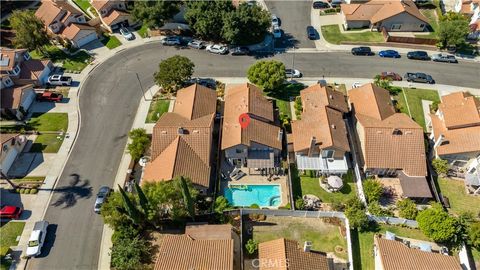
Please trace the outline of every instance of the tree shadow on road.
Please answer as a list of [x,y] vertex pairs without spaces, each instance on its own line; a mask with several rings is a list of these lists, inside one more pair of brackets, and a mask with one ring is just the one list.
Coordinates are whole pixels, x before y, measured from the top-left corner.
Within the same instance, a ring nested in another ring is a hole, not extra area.
[[67,208],[71,207],[75,205],[79,199],[89,199],[92,195],[92,188],[88,180],[81,180],[79,174],[71,174],[70,177],[71,179],[69,185],[55,188],[53,191],[56,193],[60,193],[60,197],[53,202],[52,206],[56,207],[63,206],[63,208]]

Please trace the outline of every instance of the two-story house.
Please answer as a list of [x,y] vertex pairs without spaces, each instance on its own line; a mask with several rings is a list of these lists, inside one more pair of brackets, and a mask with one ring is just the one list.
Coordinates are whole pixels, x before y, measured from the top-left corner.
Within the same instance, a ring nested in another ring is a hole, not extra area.
[[470,33],[468,37],[472,39],[480,39],[480,0],[456,0],[455,3],[454,10],[458,13],[464,14],[465,16],[469,17]]
[[35,99],[36,96],[32,85],[15,86],[15,85],[11,79],[7,74],[0,74],[0,92],[1,104],[0,113],[1,118],[21,120],[26,114],[26,113]]
[[47,80],[49,75],[53,69],[53,63],[49,60],[40,60],[32,59],[26,49],[13,49],[2,47],[0,47],[0,75],[8,75],[15,85],[19,85],[33,84],[36,86],[44,85]]
[[73,7],[68,3],[64,1],[59,1],[43,0],[41,5],[35,13],[38,18],[44,22],[47,32],[51,35],[56,36],[70,42],[75,47],[80,47],[98,39],[95,28],[88,25],[85,17],[83,13]]
[[123,26],[128,26],[133,23],[132,18],[129,13],[126,12],[126,0],[89,0],[99,15],[101,21],[104,28],[110,32]]
[[392,177],[398,177],[403,192],[402,196],[414,199],[432,198],[430,189],[426,180],[427,168],[423,128],[404,113],[396,113],[388,90],[384,89],[373,84],[366,84],[361,87],[349,90],[348,97],[355,122],[355,126],[361,152],[360,162],[367,176]]
[[142,181],[167,181],[179,176],[183,176],[189,178],[202,195],[211,191],[213,175],[212,164],[212,152],[217,151],[213,144],[213,130],[216,111],[216,106],[217,96],[215,90],[195,84],[178,91],[173,110],[162,115],[153,128],[150,162],[146,165]]
[[283,132],[279,126],[274,115],[273,104],[263,96],[262,91],[253,84],[247,83],[226,90],[224,116],[222,132],[221,147],[228,163],[237,167],[244,167],[256,171],[264,169],[273,174],[280,166],[282,148]]
[[3,173],[7,174],[12,164],[13,164],[17,157],[22,151],[27,141],[25,135],[15,134],[0,134],[1,141],[0,158],[0,168]]
[[303,110],[301,116],[301,120],[296,120],[292,121],[292,140],[296,163],[299,170],[312,170],[319,174],[345,174],[348,170],[348,165],[346,157],[346,153],[350,151],[345,122],[343,118],[343,114],[348,112],[348,107],[346,97],[340,92],[328,87],[323,87],[317,84],[304,89],[300,93]]

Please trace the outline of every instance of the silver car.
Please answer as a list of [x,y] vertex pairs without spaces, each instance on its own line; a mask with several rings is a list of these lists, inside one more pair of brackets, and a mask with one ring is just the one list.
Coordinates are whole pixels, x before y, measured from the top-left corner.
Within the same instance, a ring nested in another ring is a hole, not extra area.
[[110,193],[111,190],[110,187],[106,186],[102,186],[99,190],[99,191],[96,198],[94,208],[94,212],[98,214],[101,210],[101,208],[106,199]]
[[201,49],[205,48],[205,44],[202,41],[198,40],[193,40],[188,43],[188,47],[196,49]]
[[227,54],[228,52],[228,48],[225,46],[218,44],[211,44],[213,45],[208,45],[206,48],[207,51],[216,54]]
[[458,63],[458,61],[455,57],[454,55],[445,54],[439,53],[440,54],[435,54],[431,57],[433,61],[438,62],[454,63]]
[[179,37],[175,36],[169,36],[167,37],[166,37],[160,42],[164,45],[171,46],[176,45],[180,45],[181,43],[181,39]]

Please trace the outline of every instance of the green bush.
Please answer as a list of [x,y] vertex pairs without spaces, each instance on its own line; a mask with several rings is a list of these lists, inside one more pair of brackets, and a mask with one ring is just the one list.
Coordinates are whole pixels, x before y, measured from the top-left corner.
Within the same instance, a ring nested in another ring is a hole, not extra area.
[[399,210],[399,213],[400,217],[408,219],[415,220],[417,216],[418,212],[416,205],[413,201],[407,198],[403,200],[397,201],[396,205]]
[[448,163],[446,160],[442,160],[442,159],[437,158],[433,160],[432,161],[432,165],[439,176],[440,175],[446,175],[448,171],[449,167]]
[[383,186],[380,182],[375,179],[368,179],[363,182],[363,187],[367,202],[369,203],[374,201],[378,201],[380,198],[383,192]]
[[305,204],[303,199],[299,197],[299,199],[298,197],[295,201],[295,209],[298,210],[303,210],[305,208]]
[[30,194],[37,194],[38,193],[38,189],[34,188],[30,190]]
[[246,250],[249,255],[252,255],[257,251],[258,247],[258,242],[253,239],[249,239],[245,245]]
[[260,209],[260,206],[257,204],[253,204],[249,206],[251,207],[249,208],[256,209]]
[[393,214],[388,209],[382,208],[378,202],[376,201],[372,201],[368,206],[368,210],[372,215],[384,217],[385,216],[392,216]]

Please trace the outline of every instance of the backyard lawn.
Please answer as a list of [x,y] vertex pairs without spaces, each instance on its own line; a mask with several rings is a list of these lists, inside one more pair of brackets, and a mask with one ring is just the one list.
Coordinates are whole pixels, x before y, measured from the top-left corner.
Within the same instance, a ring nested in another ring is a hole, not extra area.
[[87,10],[91,7],[91,5],[89,1],[90,0],[73,0],[77,6],[79,6],[82,11],[84,11],[85,14],[88,14]]
[[339,25],[323,25],[321,27],[322,35],[327,42],[334,44],[340,44],[343,42],[360,42],[358,43],[367,42],[384,42],[384,38],[380,32],[370,32],[372,31],[361,32],[349,31],[353,33],[344,33],[340,32]]
[[160,117],[163,113],[167,112],[169,107],[170,101],[168,100],[163,100],[159,99],[151,102],[149,110],[147,115],[146,122],[147,123],[155,123]]
[[64,139],[64,135],[54,134],[39,134],[31,147],[30,152],[45,153],[57,153],[59,150],[61,146]]
[[386,231],[390,231],[398,236],[412,238],[420,240],[430,241],[420,230],[397,226],[381,224],[374,231],[362,232],[357,232],[356,230],[352,230],[352,247],[354,263],[354,270],[371,270],[375,269],[373,248],[374,244],[374,235],[377,233],[385,233]]
[[36,51],[29,52],[33,59],[49,59],[55,63],[62,63],[62,67],[66,70],[71,71],[82,71],[91,61],[91,56],[87,53],[83,51],[78,52],[74,55],[69,55],[63,51],[59,48],[53,45],[45,47],[46,54],[44,55]]
[[[277,239],[281,237],[292,240],[296,240],[301,247],[305,241],[312,241],[312,250],[324,252],[332,252],[341,259],[348,259],[347,250],[347,244],[346,239],[341,235],[339,226],[326,223],[319,219],[290,217],[278,217],[268,216],[266,220],[266,224],[256,223],[260,226],[253,226],[253,239],[259,243]],[[339,251],[336,247],[341,247],[344,251]]]
[[9,268],[10,264],[9,262],[4,261],[3,257],[8,253],[10,247],[18,245],[17,237],[21,235],[23,231],[25,224],[24,222],[9,222],[7,223],[2,223],[0,226],[0,231],[1,239],[0,244],[1,270],[5,270]]
[[476,217],[480,212],[480,197],[469,196],[465,192],[465,186],[463,181],[458,180],[438,178],[438,183],[440,188],[440,192],[449,199],[450,204],[451,208],[448,210],[453,214],[458,215],[466,211],[472,212]]
[[[421,101],[424,100],[436,101],[439,102],[440,98],[436,90],[419,89],[411,88],[403,88],[402,92],[399,93],[396,97],[398,102],[401,107],[401,112],[405,113],[408,115],[416,122],[425,129],[426,125]],[[408,101],[408,106],[406,105]]]
[[118,38],[117,37],[106,34],[105,33],[101,41],[107,48],[112,49],[113,49],[123,44],[118,40]]
[[31,118],[27,124],[34,129],[41,132],[44,131],[56,132],[59,131],[66,131],[68,127],[68,113],[33,113]]
[[286,83],[288,84],[284,84],[280,87],[270,92],[266,92],[267,96],[271,97],[276,99],[276,104],[279,109],[280,113],[286,115],[291,118],[290,101],[290,97],[295,97],[299,95],[300,91],[304,89],[305,87],[306,86],[300,83]]

